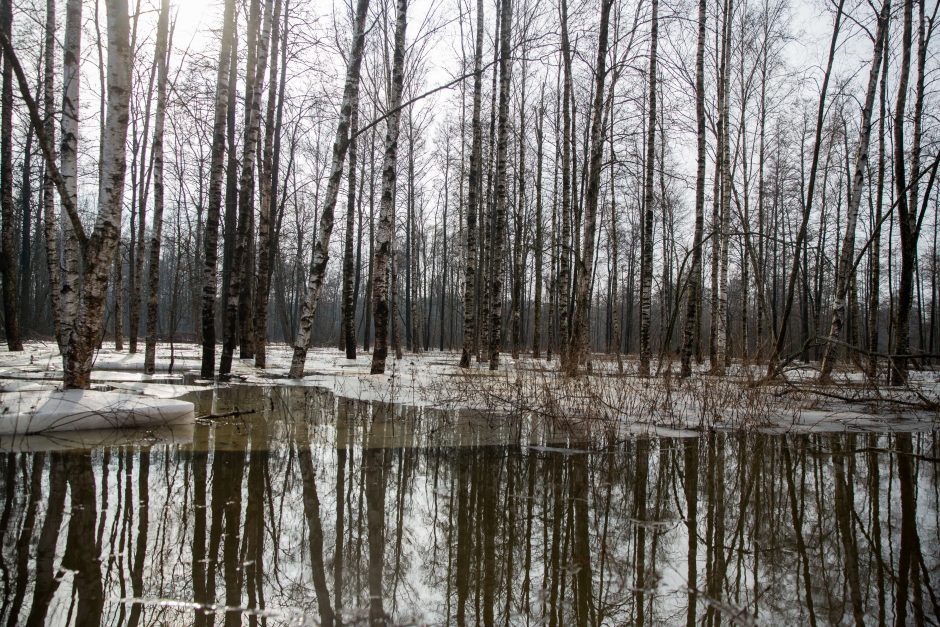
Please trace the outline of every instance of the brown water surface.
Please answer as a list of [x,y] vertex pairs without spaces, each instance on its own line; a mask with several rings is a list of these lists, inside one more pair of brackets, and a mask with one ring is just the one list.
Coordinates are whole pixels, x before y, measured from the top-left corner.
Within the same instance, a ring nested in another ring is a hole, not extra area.
[[937,434],[771,435],[752,433],[710,433],[688,438],[622,437],[582,425],[532,426],[532,421],[349,401],[312,388],[238,386],[195,395],[198,415],[239,414],[197,422],[195,429],[19,444],[0,459],[0,620],[3,624],[212,625],[357,624],[620,625],[940,623],[940,447]]

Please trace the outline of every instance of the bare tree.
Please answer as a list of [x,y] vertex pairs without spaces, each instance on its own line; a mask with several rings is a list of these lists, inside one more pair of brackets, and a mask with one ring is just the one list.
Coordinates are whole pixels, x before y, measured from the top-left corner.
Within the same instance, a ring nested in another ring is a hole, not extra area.
[[[569,369],[574,372],[582,361],[588,360],[591,293],[596,238],[598,222],[598,208],[600,193],[600,183],[605,139],[604,122],[605,112],[604,103],[607,72],[606,63],[608,52],[609,19],[613,0],[601,0],[600,29],[595,69],[594,98],[591,115],[591,138],[587,184],[584,213],[584,233],[578,270],[572,349],[568,362]],[[657,9],[654,7],[651,55],[651,74],[655,75],[655,64],[657,28]],[[651,95],[655,95],[655,79],[651,79]]]
[[[23,351],[23,344],[20,334],[17,278],[18,274],[14,267],[14,247],[13,172],[13,75],[11,59],[4,54],[2,72],[2,90],[0,90],[0,218],[2,218],[2,231],[0,231],[0,270],[3,286],[2,292],[5,334],[8,348],[12,351]],[[3,0],[0,4],[0,25],[7,40],[12,40],[12,29],[13,15],[12,0]]]
[[655,143],[657,88],[658,5],[658,0],[652,0],[652,9],[649,70],[648,78],[649,84],[649,94],[647,120],[648,125],[647,134],[643,213],[640,291],[640,350],[639,375],[645,377],[650,376],[650,327],[652,292],[653,252],[653,210],[655,199],[654,193]]
[[460,366],[464,368],[470,368],[471,356],[475,351],[477,299],[477,225],[480,203],[479,195],[482,153],[482,135],[481,114],[482,92],[482,62],[484,21],[483,0],[477,0],[476,40],[474,58],[474,79],[471,123],[472,143],[469,167],[466,212],[466,250],[464,292],[464,311],[463,344]]
[[[395,189],[397,176],[398,142],[400,126],[402,93],[404,78],[405,39],[407,20],[408,0],[396,0],[397,9],[390,90],[387,108],[385,148],[382,171],[382,187],[379,219],[376,230],[373,269],[373,285],[372,304],[374,313],[375,337],[370,374],[384,374],[388,349],[389,301],[389,268],[392,261],[392,243],[395,225],[394,214]],[[397,326],[393,317],[391,323]]]
[[701,301],[702,253],[704,221],[705,168],[707,154],[706,145],[704,59],[704,52],[706,33],[706,0],[699,0],[697,49],[696,54],[696,116],[697,156],[695,206],[695,222],[692,249],[692,261],[688,277],[686,315],[681,358],[681,377],[691,376],[691,361],[698,318],[698,310]]
[[299,329],[295,342],[289,377],[302,378],[304,364],[311,339],[313,321],[324,280],[329,256],[329,244],[334,223],[334,214],[346,153],[349,147],[350,138],[349,129],[354,110],[358,110],[360,73],[365,45],[365,24],[369,4],[368,0],[358,0],[355,21],[355,30],[351,46],[341,107],[333,148],[332,164],[325,198],[321,212],[318,238],[313,253]]
[[160,254],[162,237],[164,202],[164,132],[166,113],[168,63],[169,51],[169,0],[161,0],[155,53],[158,65],[157,74],[156,115],[154,124],[153,155],[153,176],[154,210],[151,234],[149,269],[149,285],[147,307],[147,329],[144,371],[148,374],[153,374],[155,370],[156,347],[158,320],[158,302],[160,271]]
[[830,382],[836,345],[835,340],[839,340],[845,321],[848,289],[855,275],[854,259],[855,253],[855,234],[859,208],[864,187],[864,181],[869,165],[869,150],[874,102],[882,60],[882,56],[890,12],[890,0],[884,0],[879,18],[865,99],[862,109],[858,140],[855,157],[855,169],[850,189],[851,195],[848,201],[845,231],[839,263],[831,323],[828,339],[821,365],[819,379],[823,382]]
[[494,371],[498,368],[502,329],[503,267],[503,240],[506,227],[507,203],[508,199],[507,176],[509,109],[509,92],[511,81],[511,63],[510,59],[512,0],[501,0],[501,32],[499,68],[500,78],[497,130],[496,181],[496,203],[493,234],[490,240],[491,255],[490,276],[490,288],[489,369]]

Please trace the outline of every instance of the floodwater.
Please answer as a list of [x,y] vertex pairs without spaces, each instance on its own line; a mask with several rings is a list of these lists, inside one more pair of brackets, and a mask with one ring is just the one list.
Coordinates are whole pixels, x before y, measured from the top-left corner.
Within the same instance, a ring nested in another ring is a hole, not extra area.
[[622,436],[573,424],[535,428],[530,422],[351,401],[312,388],[242,386],[195,395],[197,414],[238,414],[199,421],[193,429],[19,442],[1,458],[0,505],[0,619],[4,624],[159,625],[407,624],[566,625],[911,623],[940,622],[939,432],[913,434],[765,435],[754,433],[711,433],[689,438]]

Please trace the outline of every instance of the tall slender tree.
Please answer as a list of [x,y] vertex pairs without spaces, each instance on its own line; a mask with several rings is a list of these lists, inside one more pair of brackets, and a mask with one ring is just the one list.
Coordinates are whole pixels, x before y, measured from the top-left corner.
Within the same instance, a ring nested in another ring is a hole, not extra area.
[[463,343],[460,367],[469,369],[472,355],[475,351],[475,342],[477,335],[477,259],[478,229],[477,225],[480,203],[479,195],[482,153],[482,128],[481,119],[482,97],[482,60],[484,23],[483,0],[477,0],[476,43],[475,41],[473,99],[471,123],[472,142],[468,176],[466,215],[466,250],[464,288],[464,314]]
[[266,368],[267,325],[271,270],[274,253],[274,240],[273,207],[276,203],[277,173],[274,169],[275,136],[280,132],[277,117],[283,109],[277,104],[283,100],[283,95],[278,87],[278,66],[281,41],[281,22],[282,0],[275,0],[272,25],[269,86],[265,117],[265,131],[262,156],[260,167],[261,176],[259,193],[260,199],[258,246],[258,266],[254,316],[254,347],[255,367]]
[[878,20],[873,53],[864,103],[862,108],[858,142],[855,157],[855,166],[846,213],[846,223],[837,273],[832,315],[828,340],[822,360],[819,377],[822,382],[831,382],[831,374],[835,355],[836,341],[840,339],[842,330],[845,324],[848,291],[855,275],[855,234],[859,208],[864,187],[864,180],[869,167],[869,148],[875,97],[882,60],[885,39],[890,12],[890,0],[884,0]]
[[158,62],[156,90],[156,109],[154,125],[153,153],[153,185],[154,201],[149,258],[149,284],[147,306],[147,329],[144,371],[148,374],[153,374],[155,370],[156,347],[158,320],[158,299],[160,279],[160,256],[162,237],[164,202],[164,133],[167,95],[169,47],[169,0],[162,0],[158,24],[155,54]]
[[390,321],[389,292],[389,270],[392,262],[395,221],[394,201],[397,176],[398,144],[401,114],[401,104],[404,76],[405,39],[407,22],[408,0],[397,0],[396,5],[397,10],[394,37],[392,70],[386,122],[386,133],[382,172],[382,185],[379,220],[376,229],[373,268],[373,285],[372,304],[374,315],[375,335],[370,374],[384,374],[388,349],[389,323],[396,325],[394,318]]
[[[572,350],[568,365],[573,372],[589,354],[589,337],[591,292],[596,239],[597,235],[601,172],[604,166],[603,155],[605,142],[604,115],[605,84],[607,76],[608,41],[610,14],[613,0],[601,0],[600,27],[593,91],[594,99],[591,114],[591,132],[587,184],[584,213],[584,233],[580,256],[577,261],[578,268]],[[651,72],[655,74],[655,58],[656,50],[654,41],[651,48]],[[654,38],[659,34],[654,20],[652,34]],[[655,95],[655,87],[652,81],[651,93]],[[655,7],[653,20],[658,19]]]
[[680,376],[685,377],[691,376],[691,361],[702,294],[702,252],[704,227],[705,175],[707,152],[706,142],[704,56],[707,11],[706,0],[699,0],[698,15],[698,33],[696,55],[696,113],[697,157],[695,203],[695,221],[692,248],[692,261],[688,276],[686,315],[682,347]]
[[[0,271],[3,287],[2,291],[4,322],[4,327],[8,349],[12,351],[23,351],[23,345],[20,333],[18,294],[18,273],[14,265],[15,246],[14,241],[13,166],[13,73],[11,59],[4,55],[2,66],[2,89],[0,89],[0,218],[2,225],[0,232]],[[1,0],[0,5],[0,26],[6,39],[12,42],[12,31],[13,13],[12,0]]]
[[[264,0],[264,6],[261,30],[258,36],[256,49],[252,46],[251,35],[256,27],[249,22],[249,61],[246,78],[246,120],[238,195],[238,222],[234,258],[247,262],[250,258],[249,251],[253,246],[253,229],[256,156],[259,143],[261,116],[261,98],[267,67],[271,28],[273,0]],[[240,358],[250,357],[250,351],[253,347],[251,316],[251,282],[253,278],[253,263],[235,263],[230,279],[228,297],[224,314],[226,335],[223,339],[223,350],[218,371],[223,375],[230,373],[236,341],[240,340]],[[251,63],[253,57],[256,63]]]
[[300,328],[295,341],[289,376],[293,378],[302,378],[305,359],[311,341],[313,321],[326,274],[326,269],[329,258],[329,244],[334,223],[334,214],[347,151],[351,140],[349,131],[354,110],[358,110],[360,74],[365,44],[365,25],[370,0],[358,0],[356,5],[355,30],[351,46],[339,119],[333,146],[332,164],[324,202],[320,215],[318,238],[314,248],[300,323]]
[[503,268],[504,257],[503,251],[506,228],[508,195],[507,173],[509,121],[509,92],[511,81],[511,56],[512,0],[501,0],[501,21],[499,70],[500,78],[496,149],[496,199],[493,234],[490,240],[491,256],[490,281],[489,370],[498,369],[502,330]]
[[657,90],[658,5],[658,0],[652,0],[651,32],[648,83],[649,90],[647,120],[646,159],[645,167],[642,230],[641,274],[640,283],[640,350],[639,375],[647,378],[650,374],[650,359],[651,355],[650,332],[652,293],[653,249],[653,213],[655,200],[654,191],[655,145]]
[[235,0],[226,0],[223,18],[223,24],[217,73],[212,142],[210,157],[208,204],[204,229],[203,253],[204,265],[202,285],[202,308],[201,312],[202,344],[201,377],[212,377],[215,371],[216,332],[215,327],[215,307],[217,287],[218,231],[222,198],[222,191],[226,137],[226,126],[228,113],[230,81],[229,74],[233,41],[233,27],[235,12]]

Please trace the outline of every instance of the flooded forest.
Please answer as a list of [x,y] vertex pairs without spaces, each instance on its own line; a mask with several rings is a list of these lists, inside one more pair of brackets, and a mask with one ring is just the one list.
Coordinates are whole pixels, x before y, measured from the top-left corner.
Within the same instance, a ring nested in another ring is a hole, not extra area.
[[355,626],[890,625],[940,625],[940,231],[937,0],[347,0],[0,0],[0,624],[15,625]]

